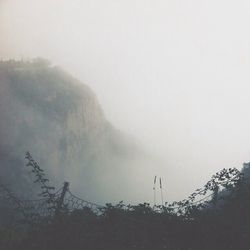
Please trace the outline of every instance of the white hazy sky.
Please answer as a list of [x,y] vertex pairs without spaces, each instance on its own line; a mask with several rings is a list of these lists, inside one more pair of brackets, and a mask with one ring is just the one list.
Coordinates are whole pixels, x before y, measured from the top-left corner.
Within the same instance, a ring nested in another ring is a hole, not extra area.
[[250,1],[243,0],[100,0],[0,0],[0,57],[5,58],[24,58],[40,56],[48,58],[54,63],[60,65],[89,85],[96,93],[108,119],[117,127],[136,137],[164,161],[165,170],[159,169],[160,174],[167,180],[169,193],[176,193],[177,198],[182,197],[201,185],[216,171],[224,167],[240,167],[243,161],[250,161],[250,23]]

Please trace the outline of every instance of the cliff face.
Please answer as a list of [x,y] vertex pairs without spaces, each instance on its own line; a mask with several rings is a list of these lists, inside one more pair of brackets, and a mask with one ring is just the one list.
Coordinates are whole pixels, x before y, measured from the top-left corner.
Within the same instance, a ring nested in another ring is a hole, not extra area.
[[33,62],[23,62],[9,61],[0,63],[0,175],[4,181],[13,185],[19,190],[26,190],[31,183],[31,179],[24,161],[25,152],[28,151],[50,175],[52,180],[59,185],[65,180],[70,181],[73,189],[82,194],[93,199],[99,199],[108,194],[103,188],[112,189],[112,180],[118,175],[122,175],[124,167],[128,165],[128,159],[135,157],[133,145],[128,142],[123,134],[113,128],[106,119],[94,93],[88,87],[60,69],[50,66],[46,61],[38,60]]

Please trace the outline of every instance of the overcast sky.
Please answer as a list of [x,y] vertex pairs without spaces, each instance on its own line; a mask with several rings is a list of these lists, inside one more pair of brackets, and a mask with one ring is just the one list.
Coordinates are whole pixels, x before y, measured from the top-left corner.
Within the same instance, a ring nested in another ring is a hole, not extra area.
[[167,181],[169,193],[176,193],[177,199],[199,187],[216,171],[225,167],[240,167],[243,162],[250,161],[250,33],[249,29],[250,19],[250,1],[243,0],[100,0],[0,0],[0,58],[26,58],[40,56],[48,58],[55,64],[60,65],[91,87],[97,95],[107,117],[116,127],[134,136],[163,161],[165,169],[159,169],[159,174]]

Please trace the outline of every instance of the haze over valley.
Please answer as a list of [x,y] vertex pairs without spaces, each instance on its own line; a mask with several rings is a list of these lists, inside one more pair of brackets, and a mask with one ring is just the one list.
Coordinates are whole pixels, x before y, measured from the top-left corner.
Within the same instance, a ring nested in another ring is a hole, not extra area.
[[[248,31],[250,4],[246,1],[201,1],[197,0],[185,1],[131,1],[95,0],[91,1],[45,0],[0,0],[0,58],[4,60],[15,59],[20,62],[24,60],[21,70],[0,70],[1,158],[4,166],[11,165],[7,153],[12,152],[11,158],[17,166],[27,150],[49,171],[58,186],[65,178],[71,182],[74,189],[85,197],[95,201],[114,200],[136,201],[143,200],[153,202],[153,179],[155,175],[163,177],[164,200],[178,200],[184,198],[207,181],[213,173],[225,167],[241,167],[243,162],[250,162],[250,124],[249,99],[250,87],[249,54],[250,35]],[[38,57],[47,58],[52,64],[42,69],[24,63]]]

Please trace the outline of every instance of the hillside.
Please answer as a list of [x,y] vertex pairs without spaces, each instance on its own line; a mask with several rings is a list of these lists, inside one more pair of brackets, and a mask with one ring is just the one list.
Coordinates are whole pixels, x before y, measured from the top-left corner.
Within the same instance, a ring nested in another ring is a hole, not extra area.
[[118,190],[114,189],[114,185],[120,185],[120,191],[136,183],[128,183],[131,179],[127,173],[133,171],[133,164],[138,157],[139,150],[123,133],[113,127],[106,119],[102,109],[93,91],[86,85],[82,83],[60,68],[52,66],[46,60],[38,59],[29,62],[15,61],[4,61],[0,63],[0,113],[1,117],[0,128],[0,176],[8,183],[14,185],[16,190],[28,190],[31,179],[26,169],[24,160],[25,152],[29,151],[38,162],[52,177],[52,181],[60,186],[64,180],[74,183],[73,189],[85,197],[92,199],[105,200],[115,199],[122,196],[118,194]]

